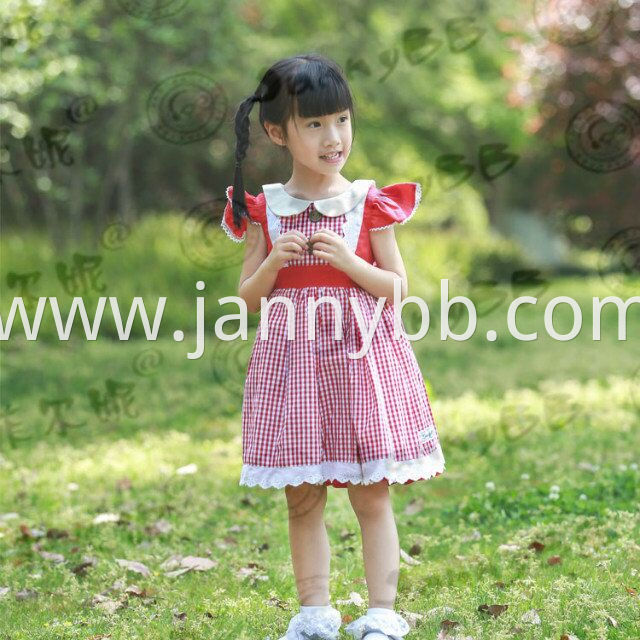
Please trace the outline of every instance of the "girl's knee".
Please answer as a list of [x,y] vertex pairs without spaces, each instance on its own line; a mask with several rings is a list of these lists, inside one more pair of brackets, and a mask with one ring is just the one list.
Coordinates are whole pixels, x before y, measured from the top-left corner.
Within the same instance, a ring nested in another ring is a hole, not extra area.
[[285,492],[289,514],[289,517],[294,517],[298,518],[314,514],[322,513],[326,504],[327,494],[327,487],[323,485],[316,485],[308,483],[302,483],[301,485],[295,486],[289,485],[285,486]]
[[388,509],[390,504],[389,486],[386,480],[366,485],[348,483],[348,491],[349,499],[354,511],[358,517],[362,516],[379,514]]

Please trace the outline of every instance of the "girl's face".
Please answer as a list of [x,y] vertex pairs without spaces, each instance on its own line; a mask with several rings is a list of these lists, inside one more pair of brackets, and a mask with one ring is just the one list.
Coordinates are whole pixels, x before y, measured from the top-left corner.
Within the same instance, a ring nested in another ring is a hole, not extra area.
[[[346,161],[350,152],[352,140],[351,115],[349,109],[340,112],[328,115],[314,117],[302,118],[295,114],[293,121],[287,121],[287,130],[288,138],[286,142],[281,134],[281,128],[272,124],[268,129],[269,135],[275,143],[288,147],[294,162],[314,172],[324,174],[329,176],[340,172]],[[327,155],[335,157],[322,158]]]

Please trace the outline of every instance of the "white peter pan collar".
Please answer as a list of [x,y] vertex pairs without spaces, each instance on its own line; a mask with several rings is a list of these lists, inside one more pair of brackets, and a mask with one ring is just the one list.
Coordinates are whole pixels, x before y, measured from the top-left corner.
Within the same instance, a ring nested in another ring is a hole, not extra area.
[[347,191],[332,197],[312,201],[294,197],[287,193],[282,183],[276,183],[266,184],[262,186],[268,208],[276,215],[280,217],[296,215],[307,209],[312,202],[315,208],[325,216],[337,217],[354,209],[366,196],[374,180],[357,179],[352,182],[351,186]]

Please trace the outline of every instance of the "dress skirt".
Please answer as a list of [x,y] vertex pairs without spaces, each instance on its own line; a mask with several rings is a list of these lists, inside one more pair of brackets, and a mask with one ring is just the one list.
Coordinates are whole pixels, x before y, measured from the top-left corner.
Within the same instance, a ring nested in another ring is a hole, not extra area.
[[[277,301],[268,311],[268,339],[260,339],[264,316],[260,320],[248,365],[242,409],[242,438],[243,460],[240,485],[279,488],[304,482],[344,487],[349,483],[368,484],[379,481],[405,484],[439,475],[444,471],[444,459],[422,374],[410,343],[403,335],[394,340],[394,309],[391,303],[385,303],[367,353],[359,355],[366,333],[359,327],[353,300],[357,302],[368,327],[372,327],[378,299],[360,287],[312,286],[272,289],[268,301],[279,295],[292,301],[294,312],[292,321],[295,339],[287,339],[287,306]],[[306,340],[311,311],[307,313],[307,299],[319,300],[323,295],[337,299],[342,316],[342,340],[334,339],[334,331],[340,323],[332,303],[322,302],[316,309],[315,339]],[[349,354],[363,356],[350,359]]]

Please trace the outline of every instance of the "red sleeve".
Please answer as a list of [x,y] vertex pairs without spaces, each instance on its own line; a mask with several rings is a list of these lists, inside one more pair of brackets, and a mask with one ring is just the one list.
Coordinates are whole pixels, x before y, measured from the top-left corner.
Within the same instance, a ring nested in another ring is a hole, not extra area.
[[233,193],[233,185],[229,185],[226,190],[226,196],[227,200],[221,222],[221,226],[227,235],[235,242],[241,242],[245,239],[246,231],[249,222],[260,225],[265,218],[265,203],[263,193],[255,196],[245,191],[245,197],[246,205],[250,218],[242,217],[240,227],[236,227],[233,221],[232,201]]
[[421,196],[421,184],[416,182],[405,182],[388,185],[379,189],[374,185],[367,195],[364,212],[366,227],[370,230],[382,229],[397,223],[404,224],[413,216],[420,202]]

